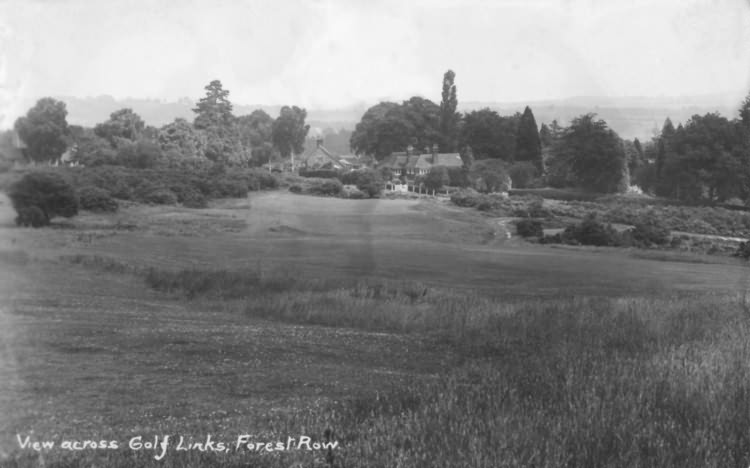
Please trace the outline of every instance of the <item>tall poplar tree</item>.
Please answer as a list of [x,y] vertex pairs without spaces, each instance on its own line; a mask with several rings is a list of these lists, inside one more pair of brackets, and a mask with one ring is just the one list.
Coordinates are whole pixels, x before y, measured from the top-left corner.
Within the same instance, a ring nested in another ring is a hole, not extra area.
[[455,78],[455,74],[451,69],[445,72],[443,79],[442,98],[440,106],[440,114],[441,150],[445,152],[451,152],[455,151],[457,143],[457,131],[458,115],[456,111],[457,107],[457,99],[456,86],[454,82]]

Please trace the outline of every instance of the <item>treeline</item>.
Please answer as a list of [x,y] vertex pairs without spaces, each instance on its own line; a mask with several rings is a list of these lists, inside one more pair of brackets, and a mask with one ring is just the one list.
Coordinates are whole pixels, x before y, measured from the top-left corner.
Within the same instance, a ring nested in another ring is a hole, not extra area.
[[693,202],[722,202],[736,197],[744,201],[750,197],[750,107],[750,97],[742,105],[739,119],[729,120],[716,114],[697,115],[675,129],[668,119],[661,134],[644,145],[637,139],[625,140],[594,114],[581,115],[563,127],[556,121],[538,127],[531,109],[527,106],[523,112],[505,117],[488,108],[462,113],[457,112],[455,73],[449,71],[444,74],[442,100],[439,105],[420,97],[414,97],[401,103],[382,102],[367,110],[353,132],[350,143],[354,151],[382,160],[409,147],[419,154],[438,144],[441,152],[459,152],[467,169],[477,160],[502,160],[515,188],[550,186],[557,188],[574,188],[603,193],[623,192],[634,185],[651,194]]
[[739,108],[739,117],[731,120],[716,113],[710,113],[703,116],[695,115],[684,124],[675,127],[670,119],[666,120],[661,132],[645,147],[646,161],[636,168],[634,181],[644,189],[657,195],[690,202],[711,203],[735,200],[746,202],[750,197],[750,95]]
[[305,122],[307,111],[296,106],[283,106],[275,119],[262,110],[257,110],[248,115],[234,116],[229,94],[216,79],[205,87],[206,93],[193,110],[196,115],[192,123],[180,118],[160,128],[147,125],[140,116],[131,109],[121,109],[112,113],[108,120],[90,128],[66,124],[67,109],[65,103],[51,98],[40,99],[26,114],[15,122],[15,129],[26,146],[24,152],[29,161],[55,163],[68,151],[70,160],[87,166],[116,165],[142,169],[146,168],[220,164],[247,167],[260,166],[268,162],[302,152],[309,127]]

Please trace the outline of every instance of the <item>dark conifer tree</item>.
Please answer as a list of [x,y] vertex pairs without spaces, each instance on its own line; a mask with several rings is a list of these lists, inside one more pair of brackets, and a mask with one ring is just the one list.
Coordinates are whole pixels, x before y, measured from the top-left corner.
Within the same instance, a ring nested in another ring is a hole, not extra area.
[[518,128],[517,136],[516,153],[515,159],[518,161],[525,161],[532,162],[541,172],[542,166],[542,162],[541,141],[536,121],[530,108],[527,105],[521,117]]

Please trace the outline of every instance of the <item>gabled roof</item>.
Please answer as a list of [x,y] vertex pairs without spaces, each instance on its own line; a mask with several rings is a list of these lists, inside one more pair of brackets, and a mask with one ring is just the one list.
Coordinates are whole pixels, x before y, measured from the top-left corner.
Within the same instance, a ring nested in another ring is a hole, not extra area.
[[322,165],[330,162],[335,167],[342,167],[343,165],[340,160],[325,148],[322,144],[318,143],[316,147],[303,153],[299,158],[299,162],[306,164],[311,161],[314,161]]
[[383,160],[380,164],[381,167],[387,167],[393,169],[423,169],[428,170],[434,166],[457,167],[463,166],[463,161],[458,153],[447,153],[408,155],[404,153],[393,153],[392,155]]
[[459,153],[439,153],[434,155],[434,165],[440,166],[453,167],[459,167],[463,166],[463,161],[461,158]]

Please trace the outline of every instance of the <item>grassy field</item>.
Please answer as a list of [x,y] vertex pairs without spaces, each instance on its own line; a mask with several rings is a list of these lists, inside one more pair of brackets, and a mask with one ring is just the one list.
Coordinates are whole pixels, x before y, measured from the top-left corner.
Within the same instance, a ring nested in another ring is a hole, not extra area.
[[[503,226],[480,213],[429,200],[344,200],[268,192],[240,200],[223,200],[204,210],[131,205],[107,216],[88,213],[45,230],[17,229],[6,199],[0,207],[0,321],[0,466],[436,466],[455,467],[748,466],[750,459],[750,352],[746,339],[750,321],[746,296],[748,267],[723,259],[694,262],[672,256],[637,258],[628,251],[551,248],[506,239]],[[333,450],[235,451],[238,436],[249,433],[251,441],[325,440],[328,428],[339,445]],[[159,450],[130,450],[128,440],[139,435],[147,439],[169,435],[172,442],[163,461],[153,459]],[[65,440],[117,440],[118,449],[63,450],[59,445]],[[176,440],[204,442],[207,434],[230,450],[176,450]],[[57,442],[54,449],[38,451],[20,448],[17,436]]]

